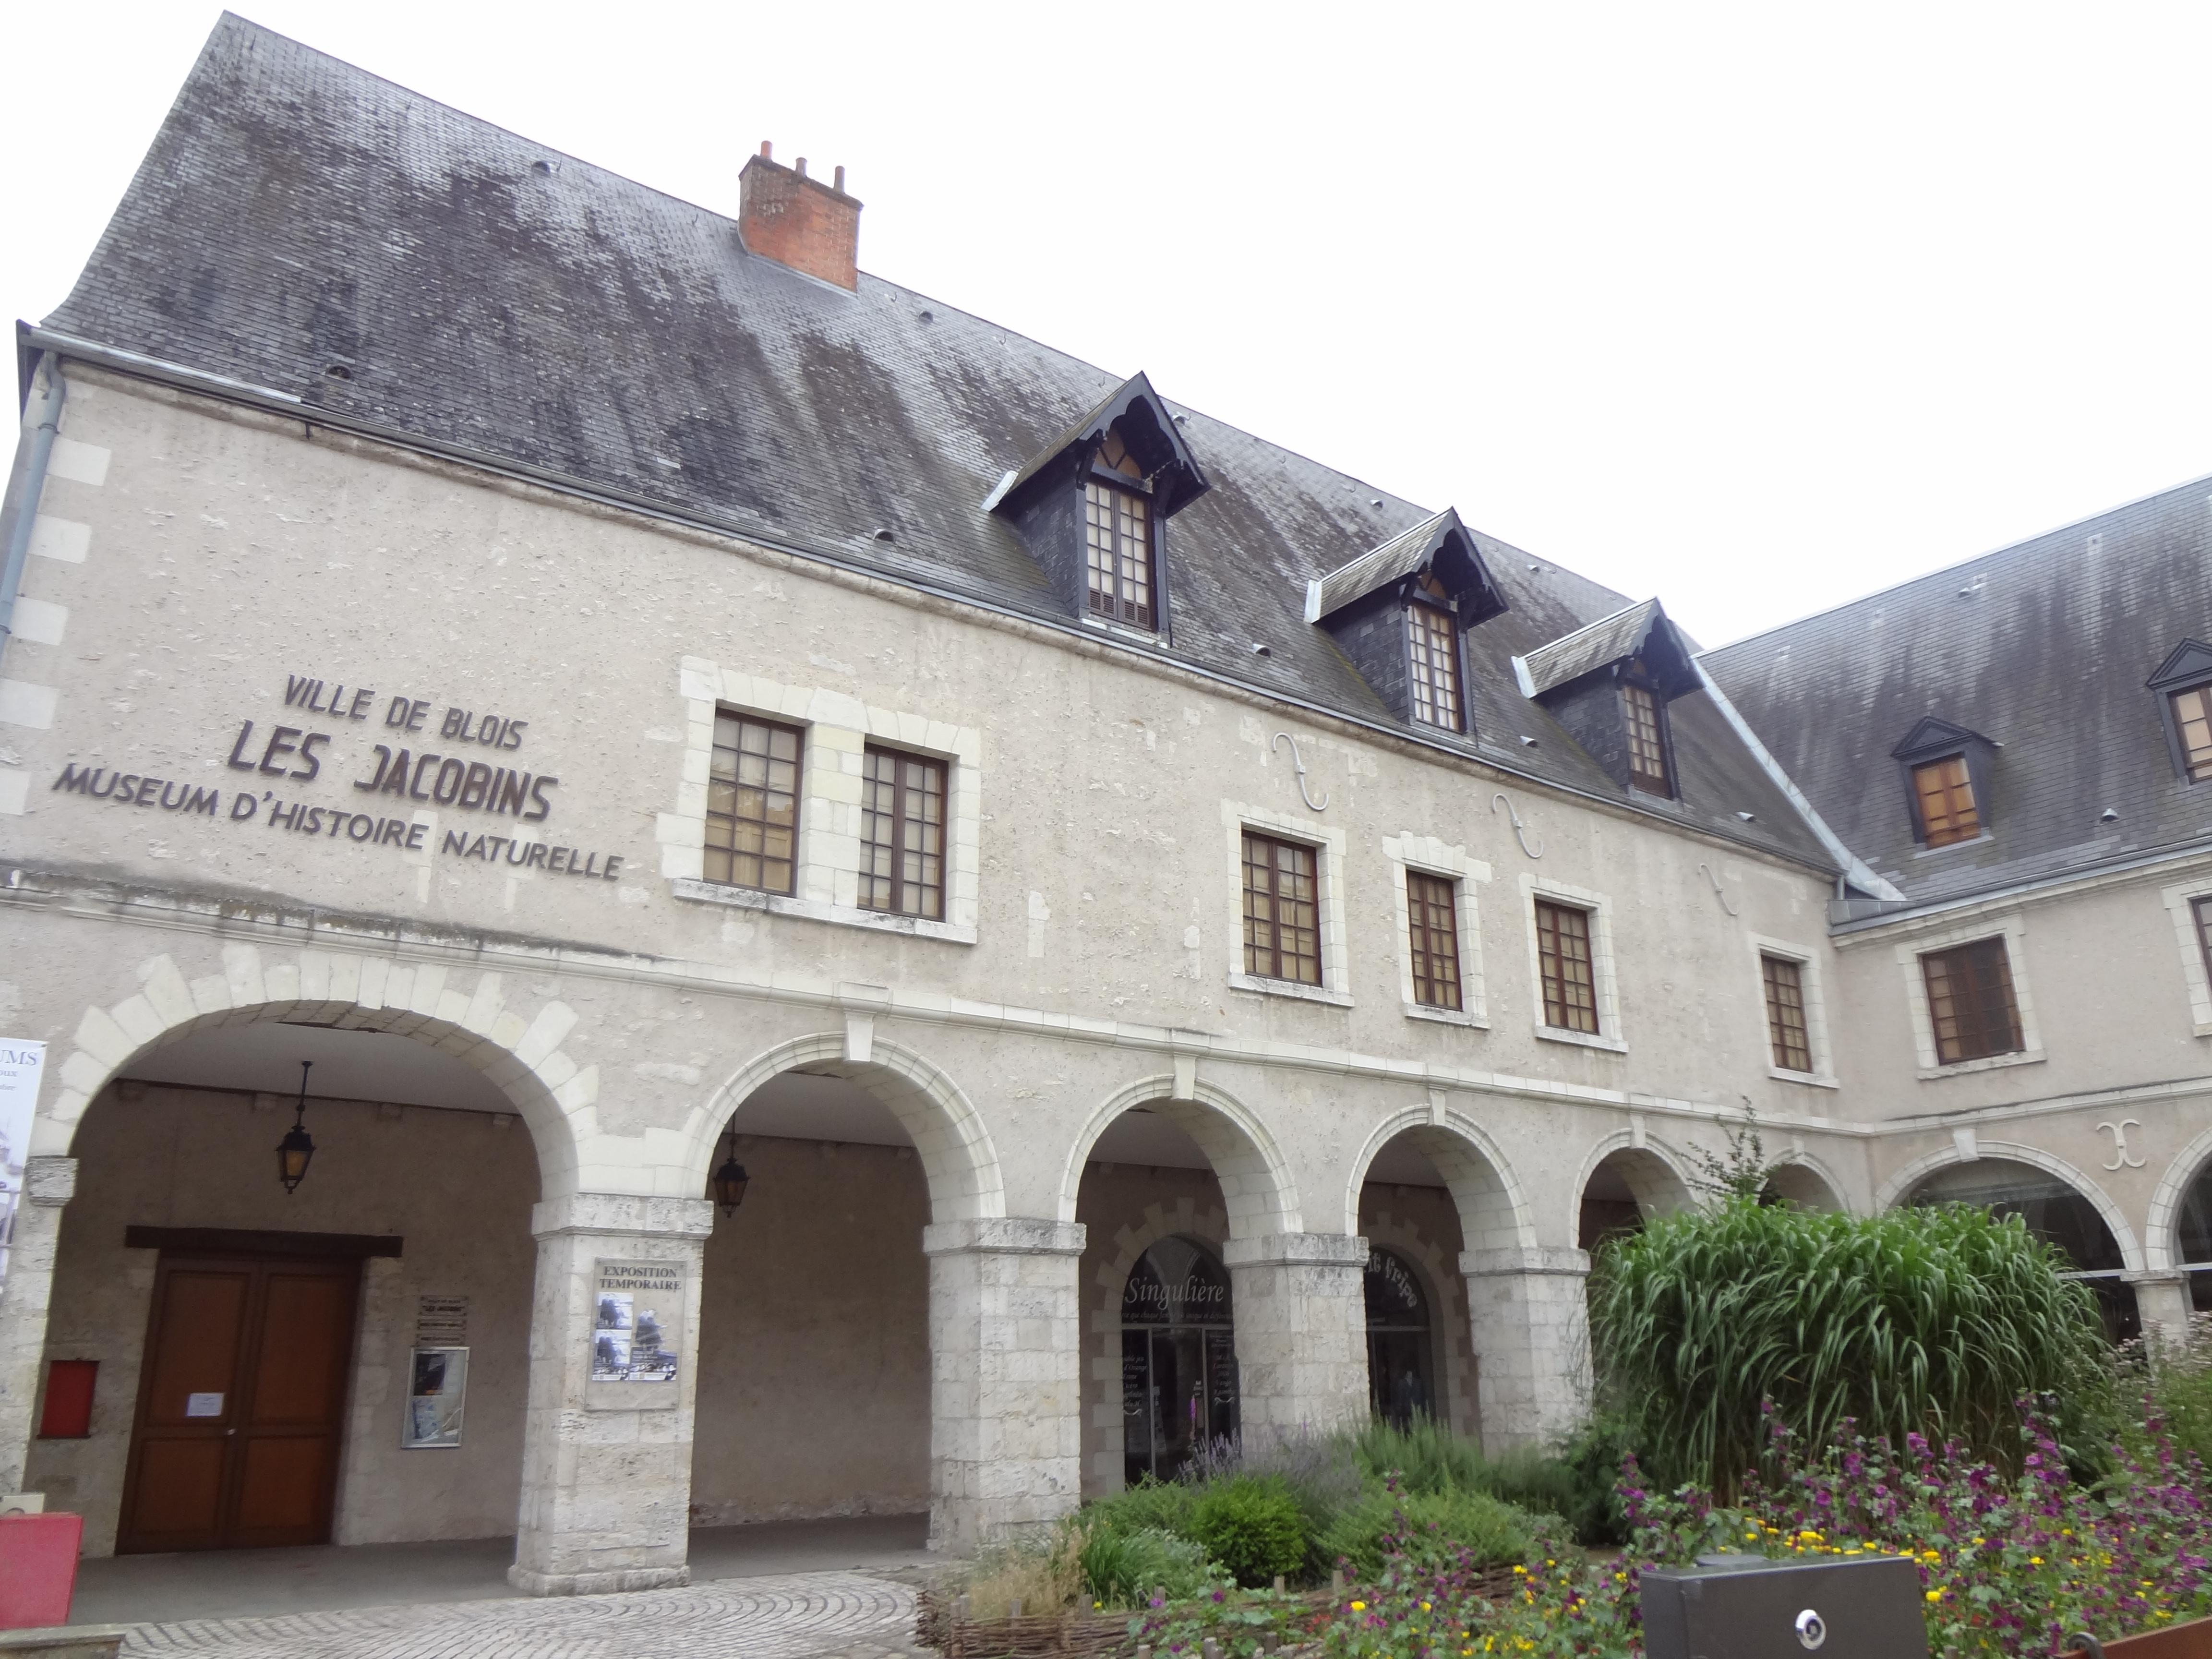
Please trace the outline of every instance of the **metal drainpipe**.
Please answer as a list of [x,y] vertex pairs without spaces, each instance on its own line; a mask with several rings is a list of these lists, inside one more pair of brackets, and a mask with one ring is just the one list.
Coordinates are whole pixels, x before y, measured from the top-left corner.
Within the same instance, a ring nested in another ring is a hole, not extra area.
[[0,654],[12,638],[12,619],[27,556],[28,547],[64,400],[64,382],[56,353],[42,351],[23,416],[23,433],[0,513],[0,536],[4,536],[5,562],[0,568]]

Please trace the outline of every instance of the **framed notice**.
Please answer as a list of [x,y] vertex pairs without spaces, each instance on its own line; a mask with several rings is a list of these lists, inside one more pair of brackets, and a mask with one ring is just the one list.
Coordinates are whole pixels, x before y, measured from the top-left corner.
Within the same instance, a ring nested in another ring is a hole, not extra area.
[[470,1349],[466,1346],[416,1346],[410,1351],[409,1395],[402,1442],[402,1449],[457,1448],[461,1443]]
[[665,1391],[673,1405],[680,1370],[681,1334],[687,1295],[683,1267],[677,1262],[601,1260],[595,1264],[589,1379],[593,1385],[644,1385],[655,1394]]

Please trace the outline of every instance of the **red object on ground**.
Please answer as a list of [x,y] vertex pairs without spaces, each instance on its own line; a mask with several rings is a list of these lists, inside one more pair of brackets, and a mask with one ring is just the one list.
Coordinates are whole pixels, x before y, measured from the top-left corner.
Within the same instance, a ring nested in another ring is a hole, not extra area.
[[0,1631],[65,1625],[68,1621],[82,1538],[82,1518],[76,1514],[58,1513],[0,1516]]
[[40,1429],[40,1438],[88,1438],[98,1365],[98,1361],[61,1359],[50,1363],[47,1386]]

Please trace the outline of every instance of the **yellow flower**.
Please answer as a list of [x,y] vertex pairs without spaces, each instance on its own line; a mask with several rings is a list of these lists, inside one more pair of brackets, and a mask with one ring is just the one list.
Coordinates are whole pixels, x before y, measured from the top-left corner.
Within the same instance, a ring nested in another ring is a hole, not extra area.
[[1094,1601],[1094,1610],[1103,1610],[1103,1601]]
[[1808,1541],[1816,1541],[1821,1538],[1821,1534],[1813,1529],[1803,1529],[1797,1534],[1801,1540]]
[[1421,1612],[1428,1612],[1431,1610],[1431,1605],[1429,1601],[1424,1601],[1419,1605]]
[[1366,1605],[1363,1600],[1354,1600],[1350,1604],[1351,1610],[1356,1612],[1361,1612],[1365,1610]]
[[2030,1565],[2039,1566],[2045,1565],[2044,1559],[2039,1556],[2032,1555],[2029,1559]]
[[1942,1595],[1942,1591],[1940,1588],[1929,1589],[1925,1594],[1925,1600],[1931,1603],[1940,1601]]
[[1513,1573],[1517,1576],[1527,1576],[1528,1570],[1524,1565],[1516,1565],[1512,1569]]

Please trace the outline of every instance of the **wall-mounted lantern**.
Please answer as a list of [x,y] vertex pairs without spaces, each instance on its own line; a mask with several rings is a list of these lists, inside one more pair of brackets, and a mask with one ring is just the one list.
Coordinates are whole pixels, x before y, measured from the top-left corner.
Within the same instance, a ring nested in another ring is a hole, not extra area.
[[713,1199],[720,1207],[725,1216],[732,1215],[741,1203],[749,1182],[746,1169],[736,1160],[733,1140],[732,1149],[721,1165],[714,1172],[710,1182]]
[[310,1134],[305,1130],[303,1122],[308,1074],[313,1061],[303,1061],[301,1083],[295,1113],[295,1121],[276,1147],[281,1181],[289,1196],[304,1178],[316,1148]]

